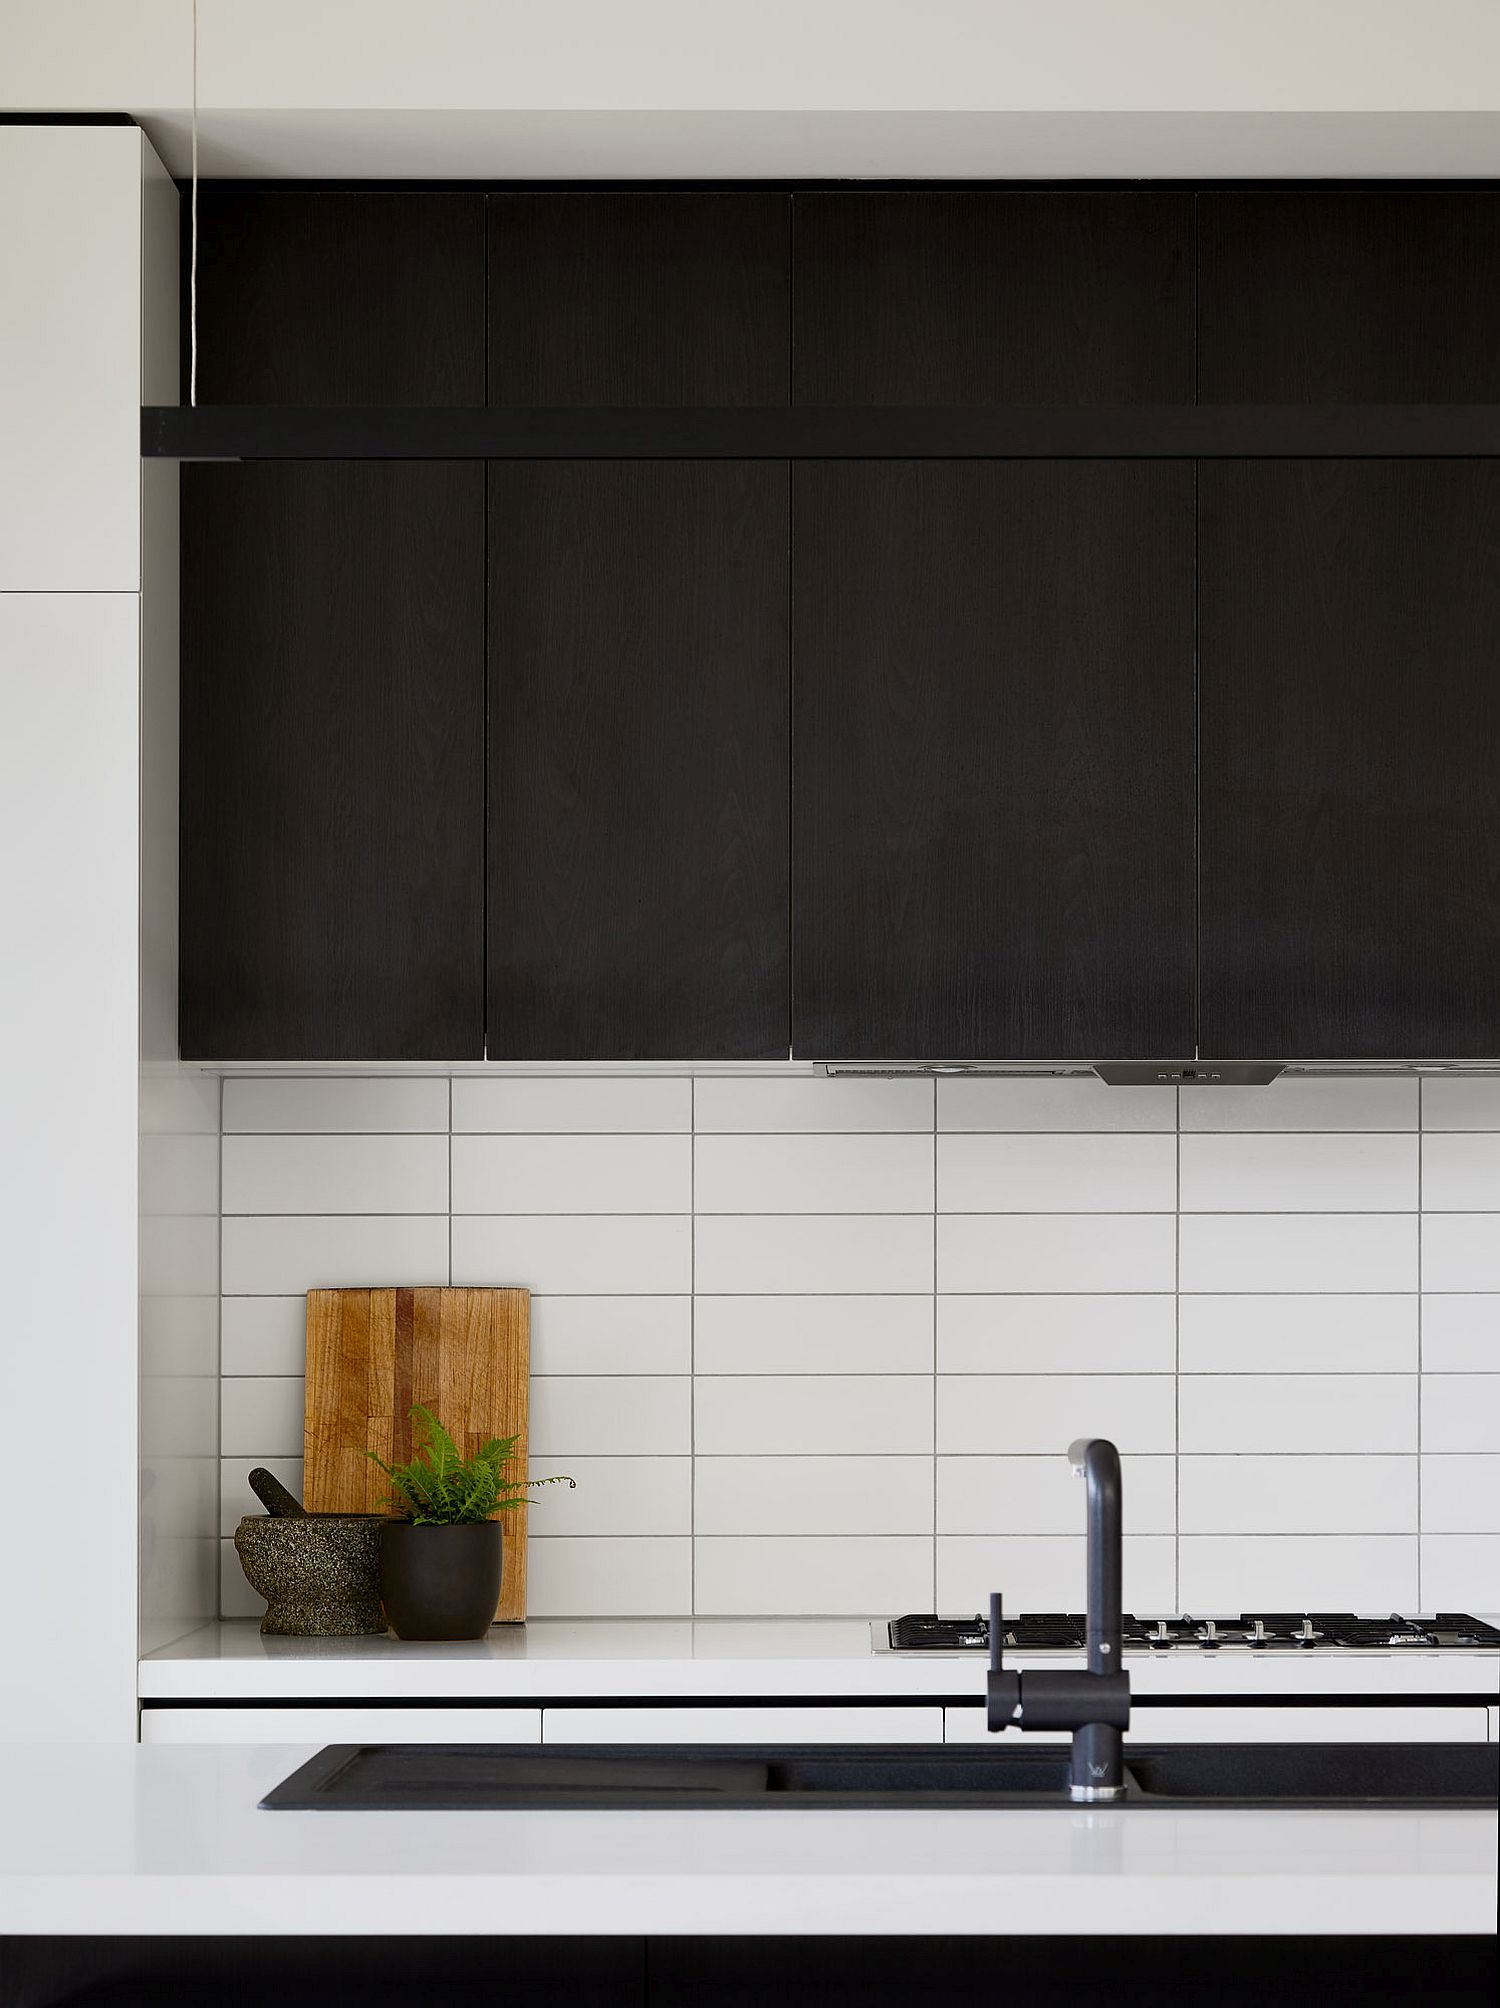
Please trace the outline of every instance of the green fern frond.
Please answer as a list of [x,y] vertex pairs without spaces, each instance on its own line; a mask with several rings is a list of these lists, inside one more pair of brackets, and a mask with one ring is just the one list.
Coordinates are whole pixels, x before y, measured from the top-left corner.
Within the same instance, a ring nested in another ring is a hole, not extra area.
[[408,1464],[392,1465],[371,1450],[366,1453],[386,1475],[393,1489],[386,1505],[418,1525],[475,1525],[526,1503],[530,1489],[554,1483],[576,1484],[566,1474],[530,1480],[507,1476],[506,1466],[512,1461],[519,1436],[491,1437],[471,1456],[465,1459],[448,1430],[432,1412],[420,1404],[411,1409],[415,1452]]

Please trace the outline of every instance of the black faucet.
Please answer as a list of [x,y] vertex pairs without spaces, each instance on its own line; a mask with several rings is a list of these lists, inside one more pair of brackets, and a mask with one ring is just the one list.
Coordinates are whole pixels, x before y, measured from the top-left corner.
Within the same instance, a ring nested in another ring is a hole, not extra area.
[[1087,1517],[1087,1672],[1035,1669],[1019,1675],[1003,1669],[1003,1606],[998,1593],[990,1598],[990,1670],[988,1678],[988,1728],[993,1733],[1014,1725],[1023,1730],[1072,1730],[1070,1797],[1082,1803],[1113,1801],[1124,1795],[1122,1733],[1129,1724],[1130,1678],[1122,1669],[1122,1488],[1119,1455],[1112,1441],[1097,1439],[1076,1441],[1067,1452],[1074,1471],[1085,1478]]

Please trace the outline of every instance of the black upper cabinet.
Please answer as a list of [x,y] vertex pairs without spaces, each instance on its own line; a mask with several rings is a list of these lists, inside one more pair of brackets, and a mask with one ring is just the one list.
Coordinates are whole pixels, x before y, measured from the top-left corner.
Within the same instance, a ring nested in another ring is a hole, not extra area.
[[790,198],[772,193],[621,192],[496,194],[489,199],[489,404],[500,406],[785,405],[789,395]]
[[1342,1058],[1483,1057],[1500,1053],[1500,803],[1495,753],[1500,737],[1500,468],[1494,462],[1206,463],[1201,470],[1200,560],[1202,760],[1202,1048],[1206,1057]]
[[489,1057],[499,1059],[779,1058],[787,1054],[788,817],[787,468],[774,463],[559,463],[490,469],[490,823],[488,969]]
[[1165,463],[944,463],[805,465],[795,470],[794,1049],[803,1058],[1056,1059],[1189,1057],[1193,1050],[1193,470]]
[[485,402],[485,277],[484,198],[481,194],[255,190],[224,183],[203,186],[199,206],[198,401],[207,404],[462,406]]
[[190,466],[183,470],[181,798],[181,1041],[184,1057],[224,1059],[477,1059],[483,1052],[483,469],[479,465],[369,462]]
[[795,402],[814,405],[1115,404],[1191,401],[1194,381],[1193,204],[1190,194],[1060,192],[819,194],[795,197]]
[[1200,397],[1210,403],[1480,403],[1500,400],[1500,192],[1393,191],[1209,192],[1199,198],[1200,292]]

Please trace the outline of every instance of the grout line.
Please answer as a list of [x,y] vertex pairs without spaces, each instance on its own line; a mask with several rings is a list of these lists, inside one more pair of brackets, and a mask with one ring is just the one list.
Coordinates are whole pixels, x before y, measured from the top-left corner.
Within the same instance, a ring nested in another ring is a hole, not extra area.
[[696,1429],[696,1391],[697,1375],[696,1352],[696,1227],[697,1223],[696,1152],[696,1076],[690,1076],[689,1189],[694,1208],[690,1232],[689,1267],[689,1350],[688,1373],[689,1423],[689,1612],[697,1615],[697,1587],[696,1472],[697,1452]]
[[938,1611],[939,1463],[937,1415],[939,1382],[938,1327],[939,1274],[938,1265],[939,1205],[938,1168],[939,1135],[938,1128],[938,1081],[931,1082],[932,1096],[932,1189],[933,1211],[932,1238],[932,1395],[931,1399],[932,1459],[932,1611]]
[[453,1196],[453,1083],[451,1075],[447,1083],[448,1119],[447,1156],[448,1178],[447,1208],[448,1222],[448,1286],[453,1287],[453,1227],[454,1219]]
[[1418,1079],[1417,1150],[1416,1338],[1417,1342],[1416,1407],[1417,1479],[1416,1521],[1417,1543],[1416,1579],[1417,1611],[1424,1611],[1422,1573],[1422,1519],[1423,1377],[1422,1223],[1423,1201],[1423,1147],[1424,1083]]
[[[225,1083],[221,1076],[218,1085],[218,1181],[217,1202],[219,1210],[217,1241],[216,1369],[218,1382],[214,1419],[215,1455],[221,1462],[223,1457],[223,1392],[225,1384],[223,1342],[224,1212],[223,1208],[225,1131],[224,1120]],[[219,1565],[214,1574],[214,1609],[220,1622],[225,1620],[223,1585],[222,1550]],[[214,1490],[214,1526],[222,1530],[222,1480]]]
[[1174,1454],[1174,1600],[1177,1610],[1184,1608],[1181,1592],[1181,1364],[1181,1203],[1182,1157],[1181,1086],[1174,1090],[1176,1098],[1176,1203],[1174,1249],[1174,1407],[1173,1430]]

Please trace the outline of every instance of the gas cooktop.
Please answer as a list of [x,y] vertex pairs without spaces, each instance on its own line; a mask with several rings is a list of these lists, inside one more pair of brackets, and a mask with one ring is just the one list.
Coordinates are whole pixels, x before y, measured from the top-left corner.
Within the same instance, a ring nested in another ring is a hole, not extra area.
[[[1124,1651],[1247,1649],[1253,1651],[1434,1649],[1449,1650],[1500,1649],[1500,1628],[1462,1613],[1441,1613],[1423,1617],[1357,1616],[1351,1613],[1251,1613],[1210,1618],[1123,1616]],[[988,1650],[989,1622],[983,1615],[967,1618],[912,1614],[888,1622],[890,1650]],[[1005,1647],[1022,1652],[1081,1651],[1085,1648],[1085,1618],[1076,1614],[1024,1614],[1005,1618]]]

